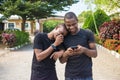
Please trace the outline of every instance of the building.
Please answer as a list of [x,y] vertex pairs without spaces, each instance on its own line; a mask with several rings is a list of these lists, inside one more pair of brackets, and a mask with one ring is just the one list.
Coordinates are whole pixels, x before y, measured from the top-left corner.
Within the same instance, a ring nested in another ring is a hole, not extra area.
[[[7,20],[3,20],[4,26],[4,30],[9,29],[17,29],[21,30],[22,22],[22,21],[21,17],[17,16],[18,15],[14,15],[12,16]],[[29,34],[33,34],[35,26],[35,21],[31,21],[27,20],[25,24],[25,32],[29,32]]]
[[[29,34],[33,34],[36,30],[40,30],[38,31],[43,32],[43,24],[45,21],[52,20],[56,20],[63,21],[64,17],[63,19],[63,16],[58,16],[56,17],[47,17],[49,18],[40,19],[37,21],[38,20],[31,21],[27,20],[25,24],[25,32],[29,32]],[[3,26],[4,24],[4,27],[2,27],[3,30],[10,29],[17,29],[21,30],[22,22],[22,18],[21,17],[16,15],[12,15],[8,20],[3,20],[2,22],[4,23],[0,25],[1,26],[2,25]],[[39,23],[38,24],[38,22],[39,22]]]

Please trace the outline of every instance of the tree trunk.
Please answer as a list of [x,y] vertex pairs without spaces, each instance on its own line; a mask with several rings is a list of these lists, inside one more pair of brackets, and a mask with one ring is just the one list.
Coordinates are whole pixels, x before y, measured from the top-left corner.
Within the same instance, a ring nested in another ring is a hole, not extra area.
[[42,32],[43,32],[42,26],[39,19],[37,19],[37,21],[39,25],[39,31]]
[[24,18],[23,17],[22,22],[21,30],[25,32],[25,28],[26,18]]

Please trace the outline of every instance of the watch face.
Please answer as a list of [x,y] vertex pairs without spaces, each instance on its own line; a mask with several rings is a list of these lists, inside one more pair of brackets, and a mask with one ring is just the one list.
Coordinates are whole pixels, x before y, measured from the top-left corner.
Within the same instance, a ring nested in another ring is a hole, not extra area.
[[54,46],[53,44],[51,45],[54,50],[58,49],[55,47],[57,46]]

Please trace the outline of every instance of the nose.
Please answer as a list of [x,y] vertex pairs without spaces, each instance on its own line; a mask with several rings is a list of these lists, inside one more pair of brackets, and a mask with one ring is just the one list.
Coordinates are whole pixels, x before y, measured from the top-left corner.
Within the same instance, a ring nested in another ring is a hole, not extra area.
[[73,29],[74,27],[75,26],[70,26],[69,29]]

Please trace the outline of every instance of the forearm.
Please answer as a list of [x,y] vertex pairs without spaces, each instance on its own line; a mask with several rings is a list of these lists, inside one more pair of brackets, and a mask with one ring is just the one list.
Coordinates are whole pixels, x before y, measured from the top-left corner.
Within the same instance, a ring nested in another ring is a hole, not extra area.
[[54,50],[51,46],[50,47],[43,51],[41,51],[37,49],[37,51],[35,48],[35,52],[37,60],[39,61],[43,60],[51,54]]
[[95,49],[91,49],[85,48],[84,51],[85,55],[89,56],[90,57],[96,58],[97,56],[97,50]]
[[68,58],[68,55],[64,53],[60,59],[60,62],[63,63],[67,62]]

